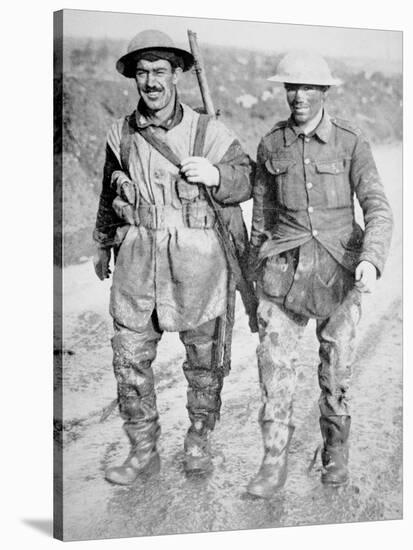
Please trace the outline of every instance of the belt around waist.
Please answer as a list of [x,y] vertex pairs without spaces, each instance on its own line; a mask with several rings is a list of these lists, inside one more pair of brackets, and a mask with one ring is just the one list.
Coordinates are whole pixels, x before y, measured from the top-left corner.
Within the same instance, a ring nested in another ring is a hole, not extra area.
[[215,223],[215,216],[213,212],[208,206],[196,204],[188,204],[184,205],[180,208],[176,208],[170,205],[144,205],[140,204],[137,210],[138,225],[151,229],[164,229],[170,227],[182,227],[202,229],[206,229],[213,228]]

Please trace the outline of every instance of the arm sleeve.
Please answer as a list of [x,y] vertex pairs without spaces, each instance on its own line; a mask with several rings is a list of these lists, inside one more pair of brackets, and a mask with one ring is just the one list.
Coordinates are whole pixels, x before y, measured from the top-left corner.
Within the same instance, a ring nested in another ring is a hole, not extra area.
[[213,188],[212,193],[213,197],[219,202],[223,204],[236,204],[248,200],[251,196],[251,173],[253,164],[250,158],[243,150],[238,140],[236,138],[231,144],[219,162],[215,164],[220,174],[220,180],[218,188]]
[[393,225],[392,212],[377,170],[369,143],[363,136],[359,136],[352,157],[351,176],[357,198],[363,211],[365,226],[365,233],[359,261],[367,260],[375,266],[380,277],[389,251]]
[[122,170],[119,160],[109,145],[106,145],[106,155],[103,173],[102,188],[99,203],[95,228],[93,234],[93,238],[100,247],[105,248],[113,246],[115,234],[118,227],[124,223],[116,214],[112,206],[113,201],[116,197],[116,193],[111,187],[111,179],[112,173],[116,170]]
[[257,159],[257,163],[252,192],[253,202],[252,222],[249,253],[249,272],[252,279],[256,279],[256,273],[258,266],[258,256],[261,245],[268,239],[271,230],[276,223],[277,215],[275,189],[273,177],[268,171],[265,166],[265,161],[267,160],[268,152],[263,141],[258,146]]

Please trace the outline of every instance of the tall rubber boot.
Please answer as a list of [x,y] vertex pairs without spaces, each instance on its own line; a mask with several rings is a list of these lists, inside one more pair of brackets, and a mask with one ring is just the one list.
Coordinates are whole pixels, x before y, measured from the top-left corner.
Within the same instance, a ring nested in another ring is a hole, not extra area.
[[217,320],[214,319],[194,329],[180,333],[180,337],[186,348],[186,360],[183,365],[183,371],[188,383],[187,398],[187,409],[191,424],[186,435],[184,443],[184,469],[186,474],[207,474],[212,470],[213,466],[210,444],[210,435],[220,414],[221,400],[220,396],[223,384],[223,373],[221,369],[217,369],[215,363],[215,351],[217,327]]
[[350,431],[351,417],[346,415],[340,416],[335,415],[327,417],[320,416],[320,426],[324,444],[322,452],[322,459],[323,471],[321,476],[321,480],[323,484],[338,486],[345,484],[349,479],[348,470],[349,446],[348,440]]
[[142,474],[151,475],[160,472],[160,457],[156,447],[156,443],[159,436],[160,430],[159,426],[152,423],[135,423],[129,422],[124,424],[124,429],[131,443],[131,449],[128,456],[122,465],[108,468],[105,473],[105,479],[112,483],[120,485],[129,485],[134,483]]
[[128,456],[122,465],[108,468],[105,473],[106,480],[114,484],[127,485],[134,483],[141,474],[152,474],[160,471],[160,459],[156,447],[160,433],[159,418],[156,403],[156,397],[153,384],[153,377],[150,367],[150,361],[140,365],[143,382],[139,385],[133,385],[126,383],[118,383],[118,396],[120,416],[125,420],[123,427],[130,442],[131,448]]
[[[288,465],[288,451],[294,430],[294,427],[290,425],[287,426],[278,424],[272,421],[268,421],[262,423],[262,430],[264,442],[264,457],[261,465],[257,473],[252,479],[247,487],[247,492],[254,496],[264,498],[270,498],[279,490],[283,487],[287,479]],[[272,442],[272,447],[266,444],[270,439]]]

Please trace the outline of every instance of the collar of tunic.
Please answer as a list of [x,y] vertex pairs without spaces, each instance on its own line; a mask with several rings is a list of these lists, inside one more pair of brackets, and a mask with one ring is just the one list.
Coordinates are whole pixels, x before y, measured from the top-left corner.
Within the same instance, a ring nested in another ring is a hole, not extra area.
[[[318,125],[307,137],[317,136],[322,142],[327,143],[330,137],[332,128],[331,118],[325,110],[321,120]],[[296,125],[294,120],[292,116],[288,120],[285,129],[284,140],[285,138],[285,144],[288,146],[295,142],[302,133],[300,127]]]
[[165,120],[157,124],[150,119],[148,111],[146,105],[142,99],[139,100],[136,112],[135,118],[137,127],[141,129],[145,128],[149,126],[154,126],[162,128],[167,131],[170,130],[176,126],[182,121],[183,115],[183,108],[180,102],[177,94],[176,94],[174,107],[172,112],[170,116]]

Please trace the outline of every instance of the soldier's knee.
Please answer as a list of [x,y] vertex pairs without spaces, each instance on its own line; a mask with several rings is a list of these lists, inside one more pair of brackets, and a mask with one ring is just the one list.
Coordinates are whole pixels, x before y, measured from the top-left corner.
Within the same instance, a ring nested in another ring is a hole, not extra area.
[[221,370],[208,366],[208,368],[199,368],[195,365],[192,365],[188,362],[184,362],[183,367],[184,374],[191,388],[202,391],[202,390],[210,388],[212,390],[221,390],[223,383],[223,374]]
[[184,365],[184,370],[189,370],[193,369],[210,371],[214,366],[213,360],[214,356],[215,343],[211,340],[201,344],[186,346],[187,360]]
[[156,342],[148,340],[136,333],[117,332],[112,338],[113,360],[114,365],[125,363],[137,363],[154,360],[156,356]]

